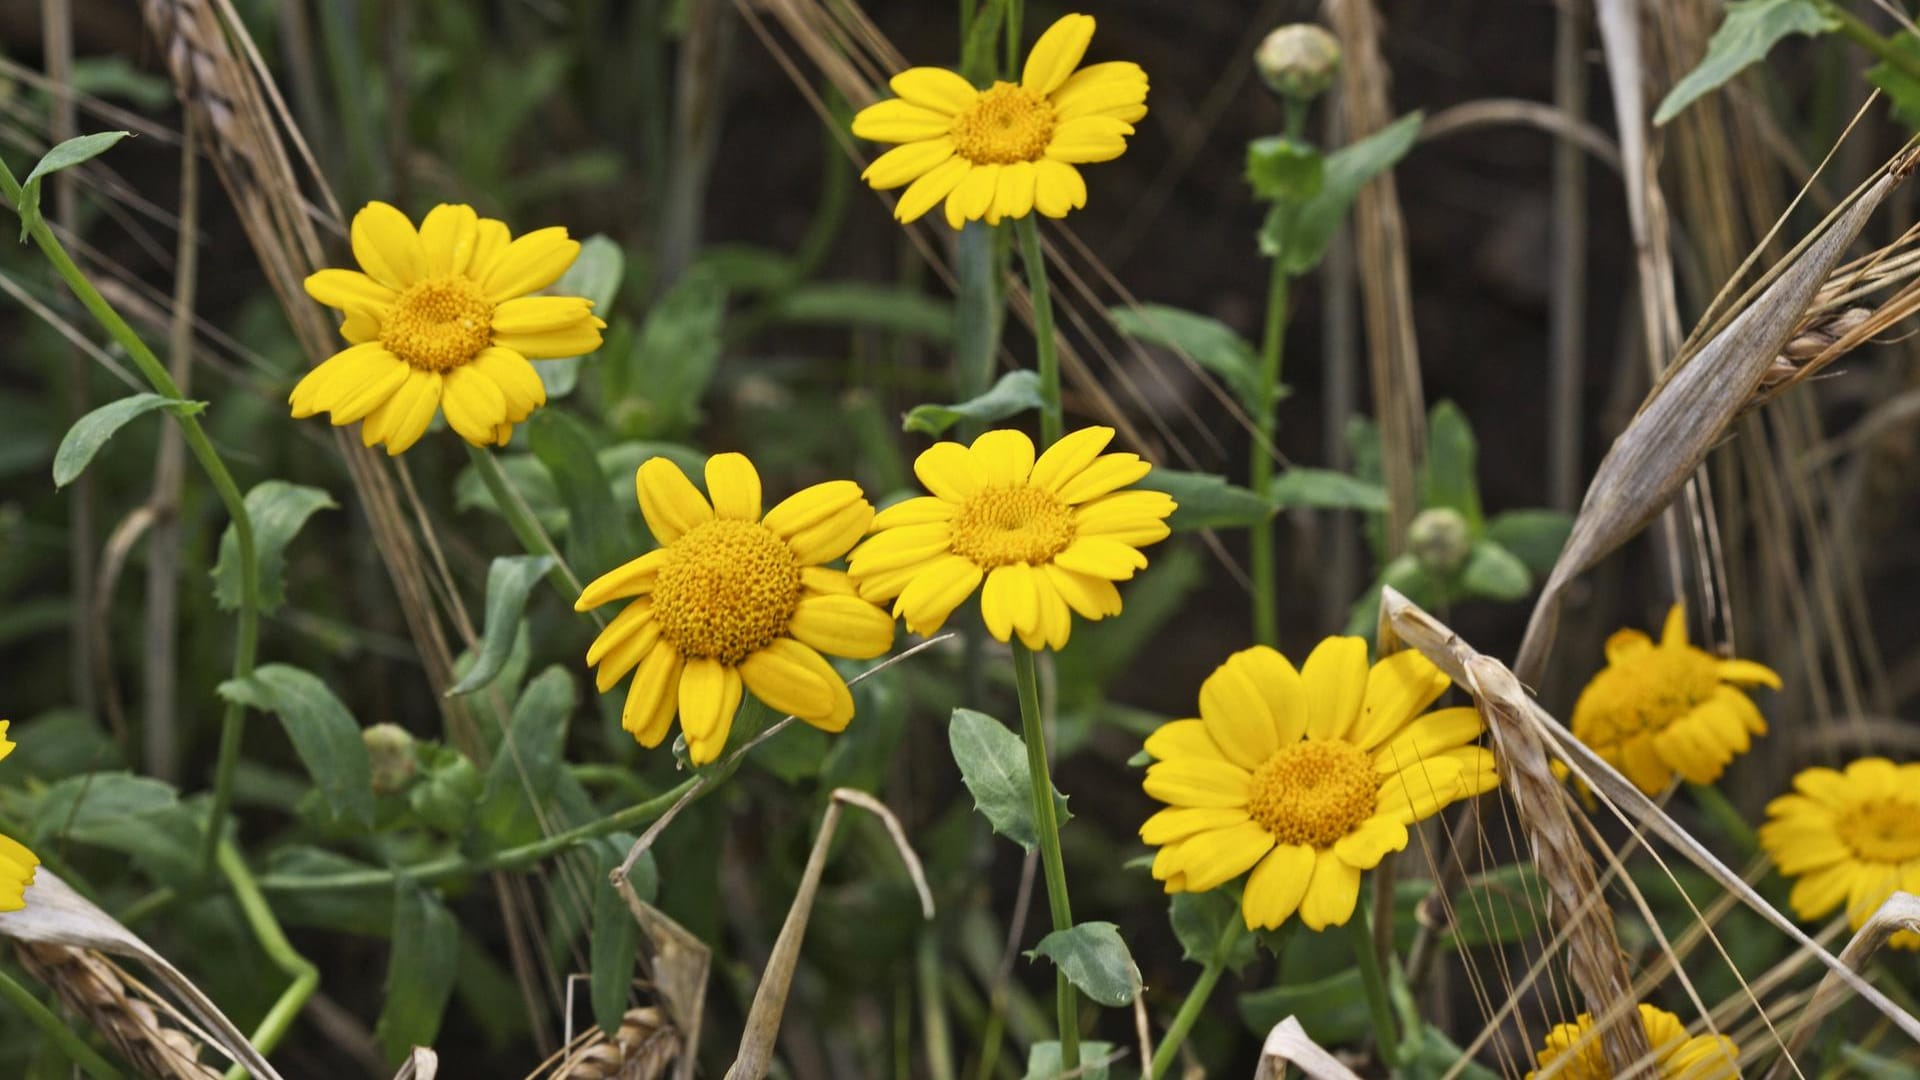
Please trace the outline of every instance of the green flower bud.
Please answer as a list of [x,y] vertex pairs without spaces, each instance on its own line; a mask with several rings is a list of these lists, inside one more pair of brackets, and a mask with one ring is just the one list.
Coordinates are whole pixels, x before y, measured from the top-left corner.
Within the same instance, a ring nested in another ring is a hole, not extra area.
[[1273,31],[1263,40],[1256,53],[1256,65],[1264,81],[1279,96],[1304,101],[1316,97],[1330,86],[1341,61],[1341,50],[1335,38],[1320,26],[1308,23],[1284,25]]
[[1471,550],[1472,539],[1467,521],[1459,512],[1449,508],[1436,508],[1423,511],[1414,518],[1408,530],[1408,548],[1425,569],[1441,575],[1452,575],[1464,564]]
[[416,766],[413,737],[404,729],[392,723],[380,723],[364,729],[362,735],[370,760],[372,787],[376,795],[393,794],[405,788],[415,774]]

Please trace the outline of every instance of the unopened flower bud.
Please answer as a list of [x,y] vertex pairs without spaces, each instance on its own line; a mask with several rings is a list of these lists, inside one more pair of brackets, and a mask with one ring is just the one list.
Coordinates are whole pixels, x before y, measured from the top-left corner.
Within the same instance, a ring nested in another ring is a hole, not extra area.
[[1471,534],[1465,518],[1458,512],[1449,508],[1433,508],[1421,512],[1413,519],[1408,532],[1408,549],[1427,570],[1444,575],[1455,573],[1465,562],[1471,550]]
[[1308,23],[1284,25],[1268,34],[1256,51],[1256,65],[1262,78],[1275,93],[1285,98],[1309,100],[1324,92],[1331,84],[1341,60],[1341,50],[1335,38],[1319,25]]
[[404,729],[392,723],[380,723],[364,729],[361,735],[369,756],[372,787],[377,796],[396,793],[404,789],[415,774],[416,766],[413,737]]

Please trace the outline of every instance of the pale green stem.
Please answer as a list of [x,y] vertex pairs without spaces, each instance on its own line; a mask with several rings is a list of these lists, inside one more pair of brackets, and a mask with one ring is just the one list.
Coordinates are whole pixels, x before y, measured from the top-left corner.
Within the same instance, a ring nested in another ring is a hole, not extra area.
[[[223,843],[218,848],[217,859],[247,922],[261,948],[282,971],[292,976],[293,980],[259,1024],[250,1041],[262,1055],[269,1054],[279,1044],[294,1020],[319,985],[318,968],[297,952],[288,940],[237,849],[231,843]],[[225,1080],[246,1080],[248,1072],[243,1065],[235,1064],[226,1073]]]
[[[1043,727],[1034,653],[1016,641],[1012,648],[1024,739],[1026,744],[1035,829],[1039,841],[1053,931],[1064,931],[1072,926],[1071,912]],[[1064,973],[1056,973],[1056,997],[1062,1069],[1073,1070],[1080,1065],[1077,993]]]
[[9,974],[0,969],[0,997],[21,1011],[68,1058],[96,1080],[123,1080],[124,1074],[97,1051],[75,1033],[43,1003]]
[[[511,529],[529,554],[550,556],[555,562],[546,579],[571,607],[585,588],[572,568],[511,481],[494,452],[466,443],[470,460]],[[604,627],[606,617],[596,611],[591,614]]]
[[1246,931],[1243,919],[1236,911],[1228,920],[1206,961],[1201,973],[1189,991],[1174,1019],[1154,1053],[1148,1080],[1160,1080],[1172,1066],[1179,1050],[1207,1003],[1235,948]]
[[[1273,441],[1277,426],[1274,412],[1282,365],[1290,279],[1277,259],[1272,268],[1258,382],[1255,422],[1256,432],[1250,456],[1249,487],[1264,498],[1271,484],[1273,473]],[[1264,517],[1253,523],[1250,532],[1250,575],[1252,584],[1254,637],[1257,644],[1277,646],[1276,587],[1273,542],[1273,517]]]
[[1060,371],[1046,267],[1035,215],[1029,214],[1016,223],[1034,315],[1033,328],[1036,341],[1036,368],[1040,380],[1042,449],[1055,443],[1063,432]]
[[1690,784],[1689,788],[1702,811],[1721,828],[1744,855],[1751,856],[1760,850],[1757,834],[1745,818],[1716,786],[1709,784]]
[[1347,923],[1347,931],[1360,973],[1375,1030],[1377,1056],[1390,1073],[1398,1064],[1398,1037],[1375,943],[1370,928],[1366,902],[1357,902],[1352,916]]

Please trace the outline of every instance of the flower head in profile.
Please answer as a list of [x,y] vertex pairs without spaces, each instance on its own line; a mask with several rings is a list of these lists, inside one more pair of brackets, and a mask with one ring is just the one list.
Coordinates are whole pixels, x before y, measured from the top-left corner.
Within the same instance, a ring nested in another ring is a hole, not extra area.
[[[1788,900],[1798,917],[1808,921],[1819,920],[1844,904],[1850,925],[1857,930],[1896,889],[1920,893],[1920,764],[1897,764],[1882,758],[1864,758],[1848,764],[1843,771],[1822,767],[1804,769],[1793,778],[1794,792],[1777,797],[1767,807],[1769,819],[1759,830],[1760,843],[1782,874],[1795,880]],[[1893,946],[1920,950],[1920,934],[1903,930],[1892,935]]]
[[705,497],[671,460],[655,457],[642,464],[635,478],[640,509],[660,547],[603,575],[587,586],[574,607],[582,612],[620,598],[629,601],[596,638],[587,655],[602,693],[632,672],[621,725],[647,748],[661,744],[677,712],[693,764],[711,763],[725,745],[744,690],[769,707],[831,732],[843,730],[855,710],[848,686],[822,654],[862,660],[879,656],[892,645],[894,623],[882,609],[858,597],[846,573],[824,565],[842,557],[867,530],[874,512],[855,482],[817,483],[762,513],[761,478],[745,456],[726,452],[707,460]]
[[900,222],[914,222],[944,199],[946,221],[957,230],[970,220],[1019,219],[1034,211],[1057,219],[1086,204],[1086,183],[1076,166],[1120,157],[1134,126],[1146,113],[1147,75],[1135,62],[1115,61],[1078,68],[1096,27],[1091,16],[1070,13],[1043,32],[1027,58],[1019,84],[1000,81],[981,91],[956,72],[934,67],[914,67],[894,76],[889,83],[897,97],[865,108],[853,120],[855,136],[898,146],[877,158],[861,175],[876,191],[908,186],[893,211]]
[[990,633],[1003,643],[1016,634],[1028,648],[1063,648],[1069,639],[1073,614],[1092,621],[1120,613],[1122,601],[1114,582],[1130,579],[1148,560],[1138,549],[1170,535],[1165,520],[1176,508],[1171,496],[1151,490],[1121,490],[1147,476],[1151,465],[1132,453],[1101,453],[1115,433],[1108,427],[1090,427],[1070,433],[1036,459],[1033,441],[1017,430],[994,430],[981,435],[969,446],[938,442],[916,458],[915,473],[931,494],[892,505],[874,518],[874,534],[853,552],[848,566],[863,598],[893,602],[893,610],[915,634],[933,635],[961,603],[980,588],[982,616]]
[[585,298],[530,295],[553,284],[574,261],[581,247],[561,226],[540,229],[514,239],[503,222],[479,217],[469,205],[437,205],[416,228],[403,213],[387,204],[373,201],[355,215],[349,235],[360,270],[324,269],[305,279],[308,295],[345,315],[340,331],[351,345],[306,374],[289,397],[295,419],[326,411],[336,426],[361,421],[364,445],[385,444],[390,456],[411,448],[442,409],[451,428],[475,446],[505,445],[513,428],[547,400],[544,385],[529,361],[578,356],[598,349],[604,325]]
[[[1739,1080],[1737,1049],[1727,1037],[1715,1035],[1689,1036],[1685,1026],[1675,1014],[1644,1003],[1637,1008],[1653,1057],[1653,1068],[1642,1074],[1660,1080]],[[1544,1046],[1536,1056],[1537,1070],[1527,1072],[1528,1080],[1549,1071],[1556,1080],[1613,1080],[1614,1074],[1605,1059],[1600,1038],[1590,1014],[1581,1013],[1574,1022],[1558,1024],[1547,1034]]]
[[1454,802],[1492,790],[1498,783],[1493,754],[1473,743],[1484,729],[1476,709],[1454,708],[1425,712],[1449,685],[1449,679],[1417,652],[1403,650],[1369,667],[1366,642],[1356,636],[1324,639],[1298,671],[1281,653],[1260,645],[1232,655],[1200,686],[1199,718],[1170,721],[1147,738],[1146,794],[1169,805],[1149,818],[1139,830],[1143,841],[1158,848],[1151,874],[1171,893],[1209,891],[1249,872],[1240,904],[1247,927],[1275,929],[1295,914],[1313,931],[1347,923],[1354,910],[1362,873],[1408,844],[1408,828]]
[[1689,644],[1682,605],[1671,607],[1661,641],[1656,645],[1644,632],[1626,628],[1610,635],[1605,648],[1608,665],[1593,677],[1576,701],[1571,731],[1648,795],[1661,793],[1676,774],[1694,783],[1712,783],[1729,762],[1750,747],[1750,736],[1766,734],[1766,721],[1742,688],[1758,684],[1777,689],[1782,684],[1773,670],[1752,661],[1718,658]]
[[[39,862],[38,858],[24,845],[0,833],[0,912],[20,910],[25,906],[24,890],[33,883]],[[17,745],[8,738],[9,721],[0,720],[0,760],[10,755]]]

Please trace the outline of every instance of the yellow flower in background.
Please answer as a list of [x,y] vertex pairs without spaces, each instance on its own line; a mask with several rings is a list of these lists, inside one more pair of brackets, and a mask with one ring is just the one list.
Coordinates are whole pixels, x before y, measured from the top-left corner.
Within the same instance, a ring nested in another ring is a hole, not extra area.
[[981,91],[955,72],[935,67],[914,67],[892,77],[889,85],[898,97],[865,108],[853,119],[852,132],[860,138],[900,145],[876,159],[861,176],[877,191],[909,185],[895,207],[895,218],[904,223],[915,221],[944,199],[946,220],[957,230],[968,220],[998,221],[1026,217],[1032,210],[1057,219],[1086,204],[1087,190],[1077,166],[1120,157],[1135,123],[1146,115],[1147,76],[1137,63],[1118,61],[1077,68],[1095,32],[1092,16],[1073,14],[1056,21],[1034,44],[1018,84],[1000,81]]
[[1771,669],[1751,661],[1719,658],[1689,644],[1682,605],[1671,607],[1659,645],[1639,630],[1623,629],[1610,636],[1604,648],[1609,665],[1596,674],[1578,698],[1572,720],[1572,732],[1649,796],[1663,791],[1676,774],[1694,783],[1712,783],[1734,757],[1750,748],[1750,735],[1765,735],[1765,719],[1741,687],[1763,685],[1778,690],[1781,680]]
[[529,295],[554,283],[574,261],[581,247],[562,227],[543,228],[514,239],[503,222],[479,217],[470,206],[443,204],[432,209],[417,230],[404,214],[386,203],[372,202],[355,215],[351,228],[352,250],[362,270],[326,269],[307,277],[304,288],[316,300],[345,313],[341,333],[352,345],[309,372],[289,397],[295,419],[326,411],[335,426],[361,421],[364,445],[384,443],[390,456],[412,447],[442,408],[452,429],[475,446],[505,445],[514,426],[547,401],[544,385],[529,360],[580,356],[599,348],[604,322],[592,314],[592,302],[578,297]]
[[[1643,1074],[1663,1080],[1739,1080],[1737,1047],[1725,1036],[1705,1035],[1691,1037],[1677,1015],[1644,1003],[1637,1007],[1653,1056],[1653,1069]],[[1529,1080],[1553,1067],[1555,1080],[1613,1080],[1614,1074],[1607,1063],[1590,1014],[1582,1013],[1574,1023],[1562,1023],[1553,1028],[1535,1059],[1538,1069],[1527,1074]]]
[[1345,924],[1353,913],[1363,872],[1408,844],[1408,828],[1450,804],[1492,790],[1498,783],[1493,754],[1473,744],[1484,728],[1474,708],[1425,711],[1446,689],[1450,680],[1417,652],[1403,650],[1369,667],[1365,639],[1339,636],[1322,641],[1299,671],[1279,652],[1261,645],[1234,654],[1201,685],[1198,718],[1170,721],[1148,738],[1144,747],[1155,760],[1144,780],[1146,794],[1171,805],[1151,816],[1139,830],[1143,842],[1159,848],[1151,870],[1169,893],[1210,891],[1251,870],[1242,895],[1242,915],[1249,929],[1275,929],[1296,913],[1310,930]]
[[[0,833],[0,912],[19,910],[25,906],[24,890],[33,883],[39,860],[28,848]],[[10,755],[17,745],[8,738],[9,721],[0,720],[0,760]]]
[[884,654],[893,642],[894,622],[883,610],[857,596],[848,574],[823,565],[840,558],[866,533],[874,512],[856,483],[836,480],[806,488],[762,514],[761,478],[745,456],[726,452],[709,458],[704,471],[709,501],[668,458],[651,458],[637,470],[636,485],[641,512],[660,547],[604,575],[587,586],[574,606],[581,612],[616,599],[633,598],[597,637],[586,656],[602,693],[633,672],[621,726],[648,748],[660,745],[677,711],[693,764],[711,763],[725,745],[744,689],[771,708],[833,733],[844,729],[855,709],[848,685],[821,654],[865,660]]
[[[1850,762],[1843,771],[1820,767],[1805,769],[1794,777],[1795,792],[1777,797],[1767,807],[1769,819],[1758,831],[1761,844],[1784,877],[1796,878],[1789,899],[1796,914],[1805,921],[1821,919],[1844,903],[1850,925],[1856,930],[1896,890],[1920,893],[1920,764],[1897,764],[1879,757]],[[1890,940],[1897,947],[1920,950],[1920,934],[1899,930]]]
[[1090,427],[1070,433],[1036,459],[1033,441],[1015,429],[989,431],[969,445],[938,442],[918,456],[913,469],[931,495],[907,499],[880,512],[873,521],[874,534],[853,552],[848,567],[862,597],[875,601],[893,600],[893,611],[916,634],[936,633],[956,607],[981,588],[981,611],[989,633],[1004,643],[1016,633],[1028,648],[1062,648],[1069,640],[1072,614],[1093,621],[1121,612],[1121,599],[1114,582],[1130,579],[1148,560],[1138,549],[1166,538],[1174,500],[1163,492],[1123,489],[1148,475],[1150,464],[1131,453],[1101,453],[1115,433],[1109,427]]

